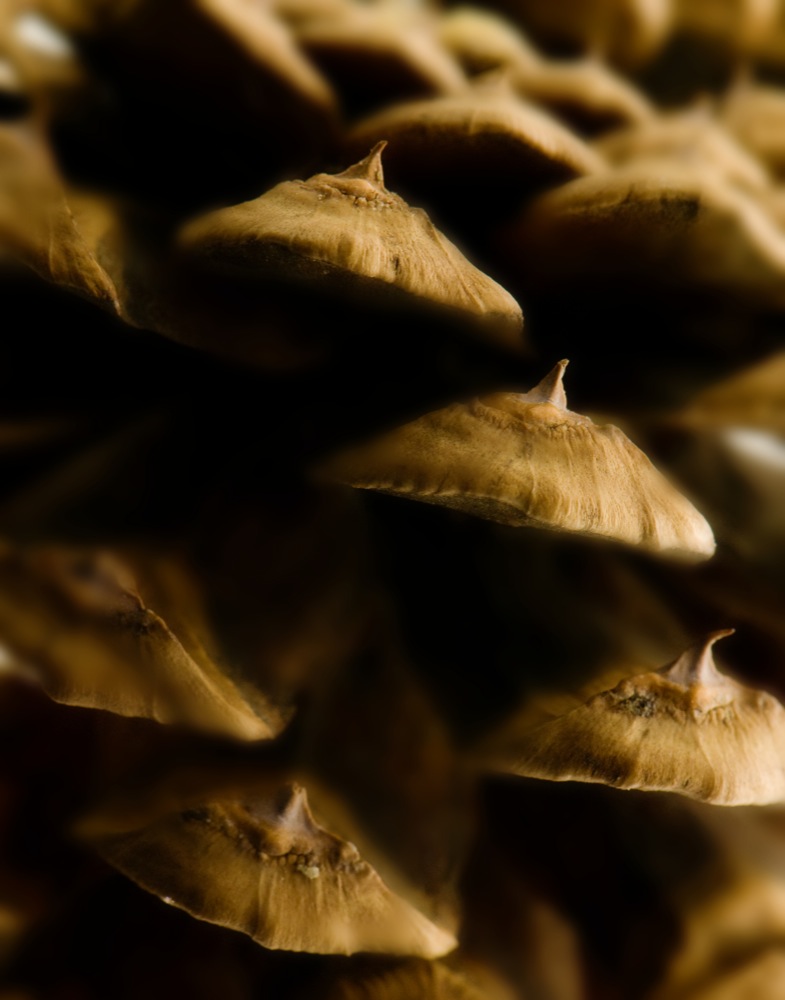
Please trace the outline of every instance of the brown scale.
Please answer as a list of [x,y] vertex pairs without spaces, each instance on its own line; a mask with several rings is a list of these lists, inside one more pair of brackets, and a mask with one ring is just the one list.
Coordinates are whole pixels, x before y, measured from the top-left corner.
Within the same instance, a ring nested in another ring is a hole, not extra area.
[[562,360],[540,384],[527,393],[498,393],[429,413],[370,442],[346,450],[324,464],[323,473],[360,489],[370,489],[453,508],[507,525],[537,527],[613,538],[653,550],[706,559],[715,550],[711,529],[701,514],[665,480],[640,450],[613,425],[599,425],[567,408],[562,379],[567,362]]
[[715,641],[733,634],[733,629],[715,632],[683,654],[674,663],[658,671],[631,676],[557,718],[523,731],[515,721],[490,741],[488,752],[498,769],[530,777],[562,781],[598,782],[621,788],[672,792],[719,805],[767,805],[785,802],[785,709],[771,694],[743,686],[716,668],[711,651]]
[[282,787],[278,793],[205,804],[124,832],[86,836],[106,860],[145,888],[202,919],[242,931],[267,948],[331,954],[350,954],[361,951],[435,958],[453,949],[455,940],[387,886],[373,868],[361,859],[355,846],[321,827],[312,816],[304,787],[295,784]]
[[[381,156],[386,143],[380,140],[363,160],[337,175],[320,173],[306,180],[285,181],[255,199],[198,217],[183,229],[179,238],[184,252],[207,271],[229,275],[239,282],[255,284],[276,280],[296,289],[332,296],[333,308],[337,302],[384,311],[385,307],[408,311],[412,316],[464,327],[499,345],[519,350],[523,320],[519,305],[505,289],[473,265],[433,224],[422,208],[414,208],[385,187]],[[353,326],[359,322],[356,316],[347,320]]]
[[176,632],[153,610],[146,606],[128,564],[107,551],[49,546],[26,548],[0,547],[0,625],[5,643],[21,664],[32,671],[50,696],[61,702],[171,723],[178,723],[241,740],[269,738],[284,724],[261,694],[253,701],[261,711],[260,716],[211,655],[209,629],[177,566],[136,557],[161,590],[166,590],[165,579],[181,600],[175,604]]

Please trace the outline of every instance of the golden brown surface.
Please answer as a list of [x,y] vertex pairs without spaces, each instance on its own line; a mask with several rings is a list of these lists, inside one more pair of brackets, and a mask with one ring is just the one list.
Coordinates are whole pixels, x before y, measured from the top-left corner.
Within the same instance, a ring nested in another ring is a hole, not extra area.
[[218,803],[191,810],[138,831],[101,840],[97,845],[104,856],[142,885],[200,917],[245,932],[267,948],[340,954],[368,951],[436,957],[454,948],[455,940],[393,894],[351,844],[327,832],[314,822],[303,787],[284,789],[278,799],[260,799],[246,803]]
[[204,626],[196,614],[193,629],[185,585],[177,583],[177,567],[172,567],[177,597],[177,635],[143,601],[126,566],[107,553],[51,548],[16,551],[7,546],[0,557],[0,625],[5,641],[23,666],[34,671],[51,697],[59,701],[167,723],[186,722],[211,731],[244,739],[270,738],[281,725],[273,708],[267,721],[255,714],[230,679],[220,671],[203,645]]
[[503,288],[468,262],[456,247],[439,232],[422,210],[410,208],[400,197],[385,188],[381,160],[384,142],[377,144],[364,160],[338,175],[319,174],[306,181],[284,182],[256,200],[220,211],[189,224],[182,236],[183,245],[213,267],[249,277],[258,277],[271,273],[316,285],[330,283],[360,298],[371,293],[371,288],[393,290],[416,301],[435,304],[492,323],[505,343],[516,344],[522,322],[520,307]]
[[81,295],[110,310],[117,309],[116,293],[110,280],[98,263],[77,229],[45,147],[30,127],[0,125],[0,164],[2,171],[0,182],[0,254],[6,261],[17,262],[31,269],[43,279]]
[[657,472],[646,457],[615,426],[594,425],[590,419],[568,410],[560,378],[567,363],[563,362],[536,389],[524,394],[503,393],[429,414],[369,444],[339,455],[330,468],[331,474],[356,488],[373,489],[457,509],[502,523],[600,535],[662,551],[706,557],[715,550],[711,530],[700,514]]
[[619,788],[670,791],[720,805],[765,805],[785,800],[785,709],[772,695],[744,687],[718,671],[712,661],[711,645],[728,632],[718,632],[659,672],[630,677],[565,715],[520,735],[507,735],[507,769],[522,775],[554,780],[602,782]]

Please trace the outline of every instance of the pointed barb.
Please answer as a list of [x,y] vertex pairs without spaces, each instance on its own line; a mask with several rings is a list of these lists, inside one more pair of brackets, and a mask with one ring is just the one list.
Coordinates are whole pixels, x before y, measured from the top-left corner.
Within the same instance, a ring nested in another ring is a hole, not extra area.
[[668,679],[685,687],[701,686],[705,687],[726,683],[726,677],[718,671],[714,660],[712,648],[717,641],[735,633],[735,629],[726,629],[710,633],[702,643],[698,643],[685,652],[672,664],[664,669],[661,673]]
[[522,396],[528,401],[535,403],[548,403],[562,409],[567,409],[567,398],[563,383],[564,373],[569,361],[565,359],[558,362],[552,370],[541,381],[538,385]]
[[303,811],[308,809],[307,794],[305,788],[296,782],[289,783],[281,790],[278,803],[278,811],[281,818],[288,820],[300,815]]
[[318,830],[318,826],[311,811],[306,790],[300,783],[293,782],[285,787],[282,791],[278,806],[278,819],[279,823],[289,829],[297,829],[302,833],[307,832],[312,833]]
[[336,176],[343,178],[362,179],[382,188],[384,187],[384,178],[382,162],[382,152],[388,144],[387,140],[380,140],[373,148],[365,158]]

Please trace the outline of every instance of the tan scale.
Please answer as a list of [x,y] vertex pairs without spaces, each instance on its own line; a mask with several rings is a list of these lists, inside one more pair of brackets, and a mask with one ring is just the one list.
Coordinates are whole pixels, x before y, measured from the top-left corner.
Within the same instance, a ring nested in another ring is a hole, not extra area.
[[421,417],[367,444],[348,449],[326,465],[325,472],[356,488],[371,489],[452,508],[504,524],[551,529],[612,538],[652,550],[704,558],[714,553],[713,534],[703,516],[665,480],[641,451],[614,425],[595,425],[588,417],[569,411],[562,380],[567,361],[561,361],[541,383],[528,393],[497,393],[466,404],[459,403]]
[[721,171],[706,164],[676,164],[666,156],[626,164],[601,176],[580,178],[540,197],[509,229],[502,241],[509,264],[530,288],[563,289],[566,284],[594,293],[603,288],[617,296],[620,282],[626,282],[640,294],[674,290],[714,296],[757,311],[781,311],[785,306],[785,235],[754,197],[728,183]]
[[[21,549],[5,546],[0,551],[0,636],[24,669],[31,670],[52,699],[66,704],[100,709],[122,715],[190,725],[217,734],[245,740],[269,739],[283,727],[274,707],[257,715],[232,681],[218,667],[205,646],[203,623],[194,628],[193,597],[173,566],[167,572],[175,572],[173,611],[178,626],[176,635],[162,618],[146,605],[126,564],[109,553],[52,546]],[[158,586],[165,590],[168,585],[158,570]]]
[[546,46],[578,53],[598,52],[609,62],[627,69],[644,64],[656,54],[672,25],[674,2],[670,0],[563,0],[558,4],[548,4],[538,0],[495,0],[494,5],[523,26],[540,43]]
[[675,422],[692,428],[711,429],[732,428],[736,427],[755,428],[785,436],[785,353],[779,352],[752,366],[730,376],[702,391],[681,411],[672,417]]
[[479,7],[454,7],[444,12],[439,27],[439,33],[443,44],[472,76],[503,67],[529,72],[533,72],[545,61],[536,48],[521,30],[505,18]]
[[580,132],[594,133],[613,126],[643,121],[653,116],[653,109],[641,92],[597,58],[562,60],[546,60],[513,25],[492,13],[469,7],[459,7],[446,15],[442,22],[442,40],[471,75],[505,68],[516,91],[573,126]]
[[[722,810],[681,799],[687,808],[683,830],[689,840],[689,826],[702,831],[700,857],[694,858],[690,870],[677,879],[671,878],[667,893],[678,920],[679,931],[657,987],[646,995],[646,1000],[777,1000],[782,990],[781,970],[785,969],[785,899],[782,809],[753,807]],[[661,847],[663,854],[669,851],[667,840]],[[680,848],[673,844],[669,852],[676,853]]]
[[744,148],[723,125],[710,115],[708,108],[697,107],[683,112],[663,114],[633,127],[618,130],[599,140],[594,146],[609,163],[620,166],[632,162],[666,157],[673,162],[699,166],[706,164],[711,169],[717,170],[724,179],[734,186],[753,193],[763,193],[769,189],[770,181],[766,168],[755,156]]
[[505,67],[534,73],[545,61],[522,31],[504,18],[484,9],[466,6],[459,6],[445,12],[440,24],[440,36],[445,46],[459,61],[469,74],[473,75]]
[[440,42],[437,23],[427,8],[388,0],[369,4],[347,4],[342,13],[336,10],[323,17],[306,20],[296,28],[296,37],[303,49],[341,91],[350,97],[368,92],[374,95],[377,103],[418,94],[441,94],[460,90],[466,80],[459,65]]
[[358,301],[373,296],[379,304],[386,292],[390,301],[446,310],[465,320],[481,323],[488,336],[517,348],[523,321],[519,305],[506,290],[472,265],[450,241],[439,232],[422,209],[413,208],[384,186],[381,156],[385,143],[380,141],[364,160],[336,175],[318,174],[306,181],[285,181],[256,199],[209,214],[190,223],[180,236],[184,247],[209,267],[247,279],[280,277]]
[[81,296],[111,311],[118,310],[117,296],[111,280],[96,259],[78,229],[68,205],[62,186],[43,141],[32,129],[23,125],[0,124],[0,265],[21,265],[30,269],[44,280]]
[[355,155],[382,139],[390,141],[389,163],[396,166],[397,175],[415,183],[418,178],[430,179],[436,187],[458,171],[484,179],[491,195],[501,184],[510,187],[509,202],[513,204],[533,183],[554,184],[604,170],[604,161],[581,140],[546,112],[519,97],[508,79],[491,74],[460,94],[397,105],[381,111],[362,121],[351,131],[348,140],[349,154]]
[[501,769],[524,776],[559,781],[596,782],[626,789],[672,792],[719,805],[765,805],[785,801],[785,708],[770,694],[743,686],[716,669],[710,647],[733,630],[716,632],[662,670],[631,677],[589,699],[585,704],[552,721],[516,735],[513,727],[498,737],[499,753],[493,755]]
[[436,958],[454,949],[456,940],[391,891],[353,845],[322,828],[311,814],[305,789],[297,784],[284,787],[278,796],[262,796],[246,801],[216,802],[175,815],[138,830],[97,839],[96,846],[105,859],[148,890],[201,919],[244,932],[266,948],[329,954],[351,954],[362,951]]
[[[267,4],[246,0],[169,0],[165,4],[154,0],[37,0],[44,14],[55,23],[91,41],[99,40],[106,50],[121,53],[123,59],[130,56],[145,73],[160,74],[160,66],[186,80],[196,90],[208,80],[210,89],[223,89],[228,82],[231,96],[258,112],[263,111],[268,88],[295,111],[310,108],[331,115],[334,109],[334,96],[329,85],[300,50],[287,27]],[[188,38],[188,45],[172,43],[174,39]]]
[[530,100],[545,107],[553,115],[583,134],[598,134],[616,126],[631,125],[646,122],[654,117],[654,109],[643,93],[596,58],[590,57],[578,60],[547,61],[535,73],[518,72],[512,76],[517,91]]

